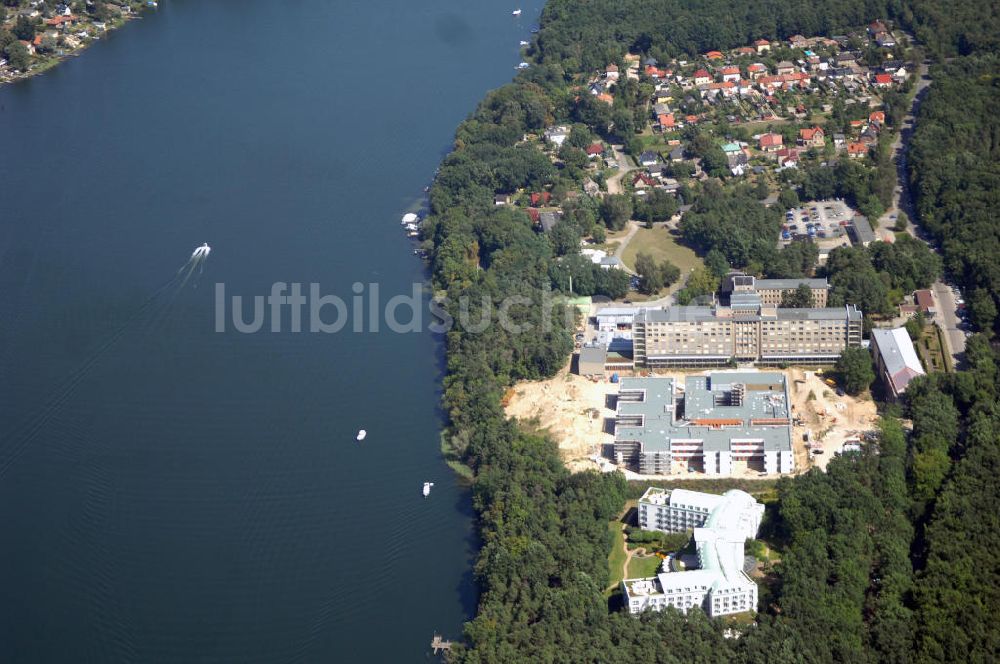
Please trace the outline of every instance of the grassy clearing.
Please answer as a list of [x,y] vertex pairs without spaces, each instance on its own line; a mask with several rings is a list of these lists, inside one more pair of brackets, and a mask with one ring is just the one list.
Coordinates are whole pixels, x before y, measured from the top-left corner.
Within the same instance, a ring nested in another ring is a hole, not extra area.
[[659,569],[663,560],[657,556],[653,555],[651,556],[642,558],[635,556],[631,559],[628,565],[627,578],[642,578],[655,576]]
[[669,231],[661,227],[651,229],[640,228],[623,251],[622,260],[629,268],[634,270],[636,257],[640,253],[648,253],[658,261],[668,260],[679,268],[683,275],[696,267],[703,267],[703,262],[692,249],[679,244]]

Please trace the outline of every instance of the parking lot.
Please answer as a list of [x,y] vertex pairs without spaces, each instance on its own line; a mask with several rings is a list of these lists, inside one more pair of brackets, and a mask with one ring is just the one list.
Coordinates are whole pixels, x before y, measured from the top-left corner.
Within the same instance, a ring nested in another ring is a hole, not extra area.
[[817,243],[821,248],[834,247],[848,241],[846,228],[855,213],[845,202],[838,200],[825,200],[806,203],[799,207],[793,208],[786,213],[781,235],[781,244],[786,244],[796,239],[802,240],[807,238]]

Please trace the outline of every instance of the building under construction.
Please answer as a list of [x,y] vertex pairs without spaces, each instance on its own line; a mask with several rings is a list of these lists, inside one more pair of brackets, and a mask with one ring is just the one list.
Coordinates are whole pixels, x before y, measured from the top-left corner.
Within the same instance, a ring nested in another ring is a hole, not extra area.
[[789,473],[794,470],[789,396],[784,374],[768,372],[742,371],[738,372],[715,372],[686,378],[683,387],[670,378],[625,378],[620,385],[617,406],[614,449],[616,461],[646,475],[665,475],[670,473],[699,471],[709,475],[729,476],[744,467],[770,474]]

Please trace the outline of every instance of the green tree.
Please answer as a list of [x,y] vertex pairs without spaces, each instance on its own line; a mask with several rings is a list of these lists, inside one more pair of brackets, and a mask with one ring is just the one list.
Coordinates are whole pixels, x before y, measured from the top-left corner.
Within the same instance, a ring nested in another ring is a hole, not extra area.
[[30,54],[25,46],[19,41],[15,40],[4,49],[4,53],[10,66],[15,69],[22,71],[26,71],[30,65]]
[[647,253],[640,252],[636,257],[635,270],[640,278],[639,287],[639,291],[646,294],[657,294],[664,286],[664,277],[660,267],[652,256]]
[[601,216],[608,228],[612,230],[620,230],[624,228],[631,217],[633,212],[633,206],[631,197],[624,194],[608,194],[602,201],[600,207]]
[[713,275],[721,280],[729,273],[731,267],[724,254],[718,248],[712,248],[706,255],[704,260],[705,266]]
[[814,306],[814,301],[811,288],[806,283],[802,283],[797,286],[795,290],[784,294],[780,306],[784,308],[810,308]]
[[689,304],[698,298],[710,296],[718,289],[719,279],[707,269],[703,268],[697,268],[690,275],[683,289],[678,292],[677,297],[678,301],[681,305],[685,305]]
[[905,232],[909,224],[909,217],[904,211],[900,210],[897,215],[896,221],[893,226],[893,230],[897,232]]
[[799,196],[795,189],[788,187],[784,187],[781,191],[778,198],[778,202],[782,209],[788,210],[789,209],[798,207],[800,202]]
[[23,15],[19,15],[11,31],[19,40],[27,41],[31,41],[34,39],[36,27],[33,20]]
[[995,324],[997,316],[997,307],[993,296],[985,289],[980,288],[973,291],[969,304],[970,315],[973,323],[980,330],[987,333],[991,333]]
[[848,394],[856,395],[868,389],[875,380],[875,375],[871,357],[867,349],[856,347],[844,349],[835,365],[835,370],[844,389]]

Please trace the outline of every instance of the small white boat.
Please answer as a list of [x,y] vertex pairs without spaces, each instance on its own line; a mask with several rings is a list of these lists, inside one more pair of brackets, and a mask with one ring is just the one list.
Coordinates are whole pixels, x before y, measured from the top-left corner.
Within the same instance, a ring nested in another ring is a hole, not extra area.
[[406,213],[402,218],[401,222],[403,225],[415,223],[419,221],[419,216],[414,213]]
[[530,64],[526,62],[522,62],[517,65],[517,69],[522,70],[529,68]]
[[422,492],[424,497],[428,496],[434,484],[433,482],[424,482]]
[[518,9],[513,10],[512,13],[513,16],[520,16],[522,12],[522,10],[518,8]]
[[365,429],[360,429],[357,434],[356,439],[358,441],[363,441],[366,437],[367,433]]
[[531,43],[525,40],[521,40],[519,45],[522,46],[527,46]]

